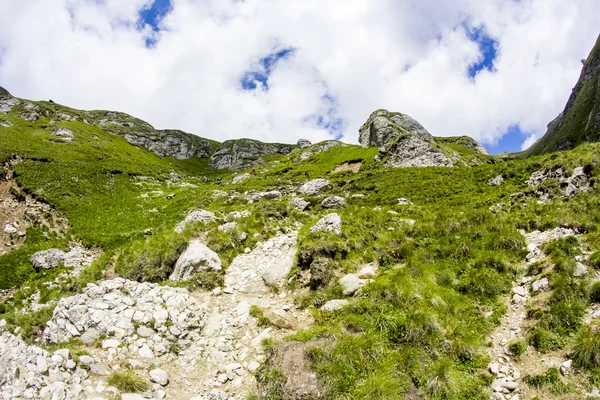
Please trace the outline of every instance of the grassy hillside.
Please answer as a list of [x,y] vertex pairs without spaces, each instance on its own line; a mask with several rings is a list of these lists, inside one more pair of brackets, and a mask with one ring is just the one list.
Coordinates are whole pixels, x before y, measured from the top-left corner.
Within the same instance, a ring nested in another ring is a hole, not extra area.
[[580,78],[576,84],[564,110],[558,118],[549,124],[547,133],[527,150],[516,154],[519,158],[542,154],[559,150],[571,149],[584,142],[600,142],[600,36],[585,62]]
[[[573,349],[585,352],[588,327],[582,323],[583,309],[598,301],[590,287],[590,275],[574,279],[561,264],[570,264],[581,250],[593,253],[592,266],[600,251],[600,200],[597,187],[571,198],[561,196],[561,182],[553,178],[536,189],[524,184],[534,171],[561,168],[568,173],[582,165],[593,181],[600,175],[600,144],[585,144],[572,151],[503,162],[462,147],[456,142],[444,143],[466,159],[480,158],[473,166],[385,169],[374,161],[378,149],[355,146],[338,146],[297,162],[301,149],[286,155],[268,157],[256,174],[236,185],[231,184],[232,173],[207,169],[207,160],[194,159],[183,161],[161,158],[103,130],[80,121],[52,122],[56,106],[42,101],[38,120],[30,123],[20,118],[24,102],[0,118],[12,125],[0,128],[0,162],[18,154],[24,160],[13,168],[17,183],[26,193],[53,206],[69,220],[70,227],[65,236],[53,236],[39,227],[29,229],[24,247],[0,257],[0,287],[17,289],[0,304],[0,319],[6,318],[11,326],[21,326],[25,337],[32,340],[36,329],[44,325],[53,307],[51,301],[77,291],[86,283],[108,276],[119,275],[140,281],[164,282],[188,239],[199,236],[220,255],[226,268],[236,255],[283,230],[300,227],[296,266],[290,278],[290,289],[297,290],[296,304],[313,309],[316,322],[289,340],[325,339],[326,344],[310,352],[311,364],[326,387],[328,399],[384,399],[407,398],[412,393],[430,399],[489,399],[492,377],[488,371],[488,335],[502,318],[512,282],[527,272],[523,262],[527,252],[521,231],[543,230],[569,226],[581,233],[576,245],[556,243],[547,249],[555,261],[544,273],[550,278],[553,298],[542,301],[529,317],[544,332],[528,331],[525,347],[532,351],[550,351],[539,335],[555,335],[551,350],[569,354]],[[301,292],[300,277],[318,257],[329,259],[338,274],[357,271],[366,263],[377,262],[381,272],[350,306],[336,313],[320,313],[319,306],[342,295],[336,280]],[[73,239],[102,250],[102,257],[79,276],[58,287],[48,288],[44,284],[65,269],[36,273],[27,260],[35,251],[53,246],[64,247]],[[325,177],[334,184],[329,194],[347,197],[347,206],[338,211],[344,223],[341,235],[310,232],[309,228],[330,211],[321,207],[319,197],[305,197],[311,204],[307,212],[300,212],[287,204],[298,186],[306,181],[305,172],[312,178]],[[218,220],[208,225],[193,224],[181,235],[173,235],[173,227],[196,207],[216,212]],[[184,284],[191,288],[210,288],[222,284],[222,274],[199,275]],[[228,219],[229,211],[250,210],[252,216],[239,222],[236,229],[225,234],[217,227]],[[594,359],[581,367],[585,386],[600,384],[600,366]],[[281,200],[262,200],[248,204],[246,192],[277,189],[283,192]],[[36,313],[23,311],[30,295],[38,291],[48,307]],[[60,126],[73,131],[74,140],[67,143],[53,134]],[[360,170],[332,173],[336,166],[361,163]],[[486,181],[501,174],[506,181],[500,186],[489,186]],[[565,297],[574,307],[556,307]],[[551,201],[540,201],[540,191],[551,196]],[[410,205],[398,205],[398,198],[406,198]],[[276,389],[267,398],[280,398]],[[576,321],[568,326],[557,321]]]

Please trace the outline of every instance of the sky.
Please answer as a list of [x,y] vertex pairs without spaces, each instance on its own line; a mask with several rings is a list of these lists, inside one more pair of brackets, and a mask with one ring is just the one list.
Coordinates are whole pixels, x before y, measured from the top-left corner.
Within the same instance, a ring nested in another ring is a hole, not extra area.
[[179,129],[218,141],[246,137],[272,142],[294,143],[302,137],[314,142],[335,138],[350,143],[358,142],[358,130],[374,110],[382,108],[411,115],[435,136],[469,135],[484,144],[491,152],[520,151],[545,134],[547,124],[561,112],[582,68],[581,59],[587,56],[600,32],[600,17],[595,0],[315,0],[0,0],[0,85],[16,96],[36,100],[49,99],[75,108],[119,110],[148,121],[158,129]]

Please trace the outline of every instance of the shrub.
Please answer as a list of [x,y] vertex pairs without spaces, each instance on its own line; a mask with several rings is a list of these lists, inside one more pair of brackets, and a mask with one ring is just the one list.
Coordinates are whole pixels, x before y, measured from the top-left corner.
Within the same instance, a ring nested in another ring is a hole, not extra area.
[[568,393],[570,389],[569,385],[562,380],[558,368],[549,368],[545,374],[539,375],[528,375],[523,378],[524,382],[533,387],[539,388],[543,388],[554,394],[563,394]]
[[257,324],[262,327],[266,327],[271,326],[271,322],[268,318],[264,316],[263,312],[258,306],[254,305],[253,304],[250,308],[249,313],[251,317],[253,317],[257,320]]
[[132,370],[128,370],[124,372],[113,372],[107,379],[107,383],[112,386],[114,386],[122,392],[139,393],[149,390],[150,385],[146,378],[135,374]]
[[527,349],[527,343],[522,340],[518,340],[520,341],[515,341],[509,344],[508,348],[511,353],[517,358],[519,358],[524,354]]
[[600,367],[600,324],[596,324],[591,326],[585,326],[580,332],[576,338],[573,348],[573,359],[576,365],[582,367],[590,369]]
[[541,352],[545,352],[558,349],[562,346],[562,342],[558,336],[551,332],[545,329],[541,328],[535,328],[530,334],[528,338],[529,343]]

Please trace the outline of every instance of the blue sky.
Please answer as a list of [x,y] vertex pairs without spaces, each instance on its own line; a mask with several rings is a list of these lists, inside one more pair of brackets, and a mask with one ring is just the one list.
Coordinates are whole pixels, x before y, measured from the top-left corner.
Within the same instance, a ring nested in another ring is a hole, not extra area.
[[[523,143],[531,143],[545,133],[547,124],[560,113],[581,71],[580,58],[586,58],[598,35],[597,0],[460,1],[454,2],[400,0],[376,2],[369,0],[287,0],[281,3],[270,0],[46,0],[39,2],[0,1],[0,85],[23,98],[52,100],[78,108],[119,110],[147,121],[158,128],[179,129],[219,141],[248,136],[262,141],[295,143],[300,137],[315,141],[337,138],[349,143],[357,143],[359,128],[374,110],[382,108],[411,115],[435,136],[472,136],[494,153],[520,150]],[[31,54],[36,54],[36,63],[30,63]],[[27,24],[29,35],[21,34]]]

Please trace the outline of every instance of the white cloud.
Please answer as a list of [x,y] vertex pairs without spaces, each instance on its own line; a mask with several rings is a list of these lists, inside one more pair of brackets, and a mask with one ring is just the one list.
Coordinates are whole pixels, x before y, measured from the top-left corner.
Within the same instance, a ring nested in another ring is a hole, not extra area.
[[[34,99],[51,98],[60,103],[79,108],[113,109],[130,113],[160,128],[176,128],[218,140],[248,136],[268,141],[294,142],[301,137],[317,140],[330,137],[328,131],[314,123],[313,115],[326,115],[330,110],[325,95],[335,98],[334,116],[345,119],[343,135],[345,141],[356,142],[358,128],[373,110],[381,108],[404,112],[419,120],[434,136],[469,135],[485,143],[497,142],[509,126],[518,124],[530,134],[527,143],[545,133],[545,125],[561,111],[581,69],[580,59],[586,56],[596,40],[600,17],[595,0],[552,0],[492,1],[462,0],[453,2],[397,0],[300,0],[281,2],[270,0],[227,1],[219,0],[172,0],[174,10],[163,21],[156,48],[145,48],[145,38],[152,30],[137,31],[138,12],[151,0],[30,0],[23,2],[0,0],[0,84],[18,96]],[[293,56],[278,61],[268,81],[269,90],[243,91],[239,82],[244,73],[274,49],[295,47]],[[470,40],[463,25],[482,28],[499,43],[494,72],[483,70],[471,81],[466,74],[469,65],[479,60],[479,47]]]

